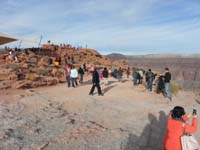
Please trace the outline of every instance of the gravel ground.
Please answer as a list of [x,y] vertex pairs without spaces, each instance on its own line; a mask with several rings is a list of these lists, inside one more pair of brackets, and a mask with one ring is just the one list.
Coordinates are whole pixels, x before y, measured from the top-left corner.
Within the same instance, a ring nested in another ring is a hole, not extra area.
[[[200,97],[194,93],[181,91],[174,97],[172,102],[160,95],[146,91],[143,85],[134,86],[130,80],[125,80],[121,83],[115,80],[110,78],[109,85],[101,85],[105,96],[99,96],[96,94],[92,96],[88,95],[91,85],[89,80],[76,88],[69,88],[64,84],[48,87],[33,89],[11,91],[5,90],[0,92],[0,149],[3,150],[161,150],[165,131],[168,113],[174,106],[179,105],[183,106],[188,113],[194,108],[200,111]],[[200,134],[196,132],[195,135],[200,142]]]

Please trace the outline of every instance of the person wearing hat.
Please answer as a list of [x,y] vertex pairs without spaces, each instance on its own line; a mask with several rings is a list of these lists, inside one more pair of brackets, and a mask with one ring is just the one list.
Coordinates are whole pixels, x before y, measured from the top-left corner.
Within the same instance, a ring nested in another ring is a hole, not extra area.
[[[168,119],[166,133],[164,141],[164,150],[181,150],[181,137],[184,133],[184,127],[185,129],[185,133],[193,133],[197,131],[198,126],[198,122],[196,113],[191,113],[187,115],[185,115],[185,111],[183,107],[179,106],[175,106],[171,112],[169,113],[171,114]],[[191,117],[192,117],[192,123],[191,125],[185,122]]]

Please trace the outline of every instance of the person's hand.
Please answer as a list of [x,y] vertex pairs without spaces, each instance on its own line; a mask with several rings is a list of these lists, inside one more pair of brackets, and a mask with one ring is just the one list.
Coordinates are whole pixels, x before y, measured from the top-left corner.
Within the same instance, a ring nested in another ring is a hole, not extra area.
[[197,118],[197,115],[193,115],[193,118]]
[[191,118],[193,116],[192,112],[186,115],[188,116],[186,117]]

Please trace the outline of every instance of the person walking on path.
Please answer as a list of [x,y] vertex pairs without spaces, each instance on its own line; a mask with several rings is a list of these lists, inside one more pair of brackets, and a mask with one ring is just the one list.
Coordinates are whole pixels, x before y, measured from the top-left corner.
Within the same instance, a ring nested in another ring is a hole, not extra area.
[[119,82],[123,81],[122,80],[123,72],[121,68],[122,67],[120,67],[117,72],[117,77]]
[[165,68],[164,82],[165,88],[165,97],[169,98],[170,100],[171,102],[172,100],[172,95],[171,97],[170,87],[171,73],[170,73],[168,68]]
[[[187,115],[185,115],[185,111],[183,107],[179,106],[175,106],[173,110],[171,111],[171,115],[169,116],[167,124],[166,133],[164,140],[164,150],[182,150],[181,145],[181,137],[184,133],[185,130],[185,133],[193,133],[197,131],[198,127],[198,122],[196,113],[194,112]],[[193,120],[192,118],[192,123],[191,125],[187,123],[186,123],[192,116]]]
[[131,69],[134,70],[132,72],[133,84],[136,85],[137,85],[137,75],[138,77],[137,69],[135,68]]
[[126,72],[127,76],[127,79],[129,79],[130,73],[130,67],[128,67]]
[[165,94],[165,89],[164,82],[164,78],[162,74],[161,73],[158,77],[156,83],[157,81],[157,86],[156,93],[159,93],[157,94],[162,93],[164,96]]
[[152,91],[152,87],[154,78],[154,76],[151,70],[150,68],[146,74],[147,88],[150,92]]
[[107,85],[108,83],[108,77],[109,73],[107,69],[108,68],[104,68],[103,72],[102,72],[104,84]]
[[143,78],[143,74],[144,76],[143,71],[141,68],[138,72],[139,76],[139,83],[137,84],[142,84]]
[[83,81],[84,71],[82,67],[80,67],[78,71],[78,72],[80,76],[80,78],[79,83],[83,83]]
[[100,81],[98,72],[97,71],[95,67],[92,75],[92,82],[93,84],[91,89],[89,93],[89,95],[93,95],[93,93],[95,89],[95,87],[97,87],[98,93],[99,96],[103,96],[100,85]]
[[78,73],[77,69],[73,66],[72,67],[71,74],[70,78],[71,76],[72,85],[74,88],[77,87],[78,83],[77,82]]

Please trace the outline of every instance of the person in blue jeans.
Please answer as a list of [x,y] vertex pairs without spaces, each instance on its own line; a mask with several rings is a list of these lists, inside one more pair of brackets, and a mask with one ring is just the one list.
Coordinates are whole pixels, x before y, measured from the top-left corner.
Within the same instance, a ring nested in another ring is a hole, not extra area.
[[172,100],[172,98],[170,90],[170,85],[171,77],[171,73],[170,73],[168,68],[165,68],[164,82],[165,88],[165,97],[169,98],[170,100],[171,102]]

